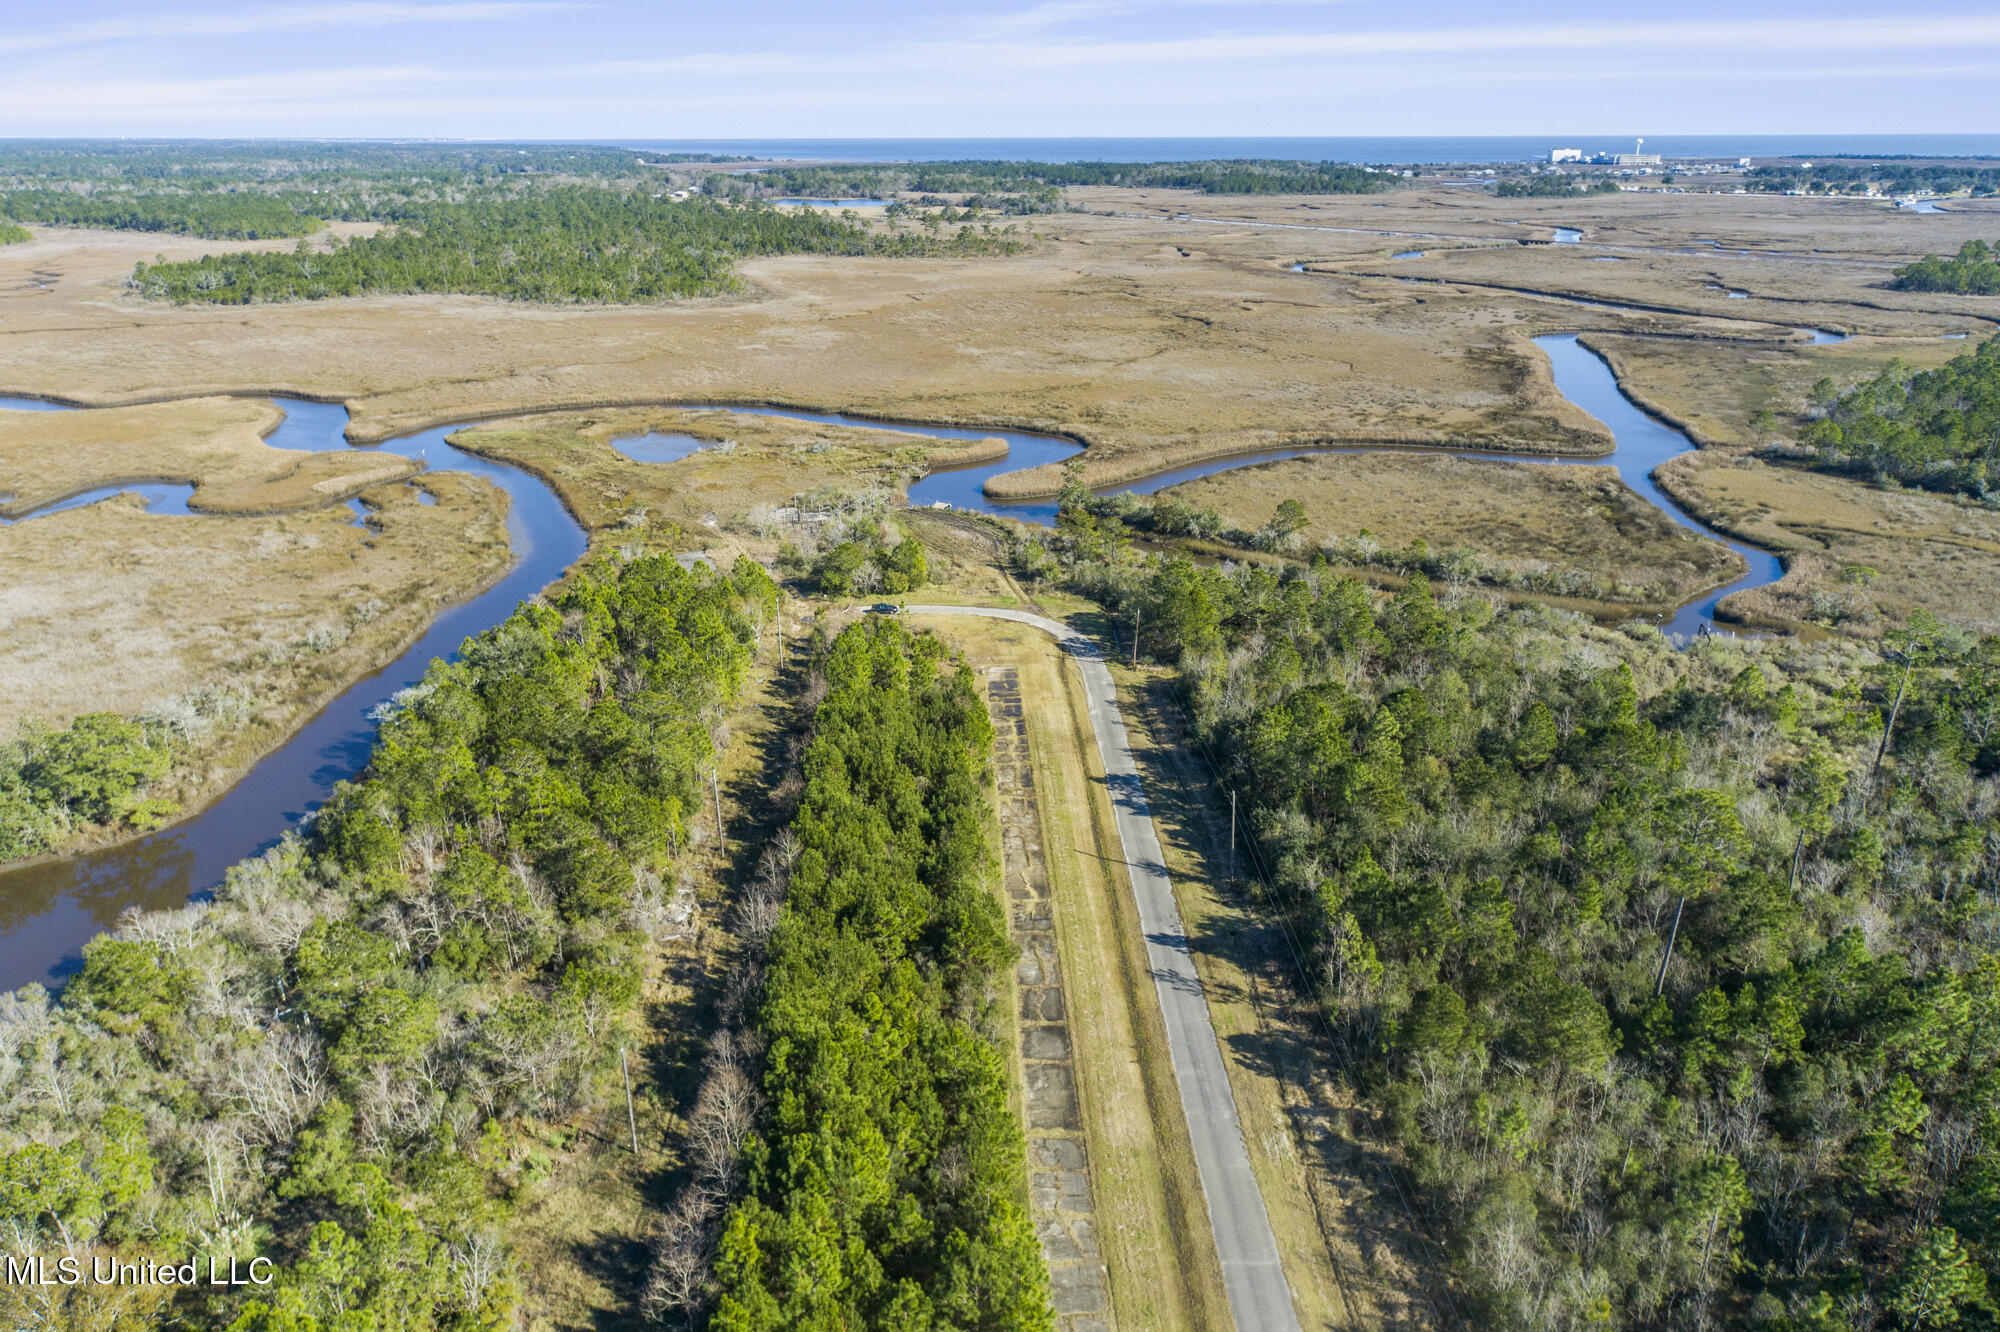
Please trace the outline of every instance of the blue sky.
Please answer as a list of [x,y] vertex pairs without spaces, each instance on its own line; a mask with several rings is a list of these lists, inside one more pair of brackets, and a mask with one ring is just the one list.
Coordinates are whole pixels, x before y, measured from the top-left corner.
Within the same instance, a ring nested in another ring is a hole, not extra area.
[[945,3],[569,3],[535,0],[339,0],[252,4],[239,0],[69,0],[59,5],[7,0],[0,32],[0,135],[280,135],[568,138],[1161,135],[2000,132],[2000,9],[1989,0],[1930,0],[1544,5],[1371,0],[955,0]]

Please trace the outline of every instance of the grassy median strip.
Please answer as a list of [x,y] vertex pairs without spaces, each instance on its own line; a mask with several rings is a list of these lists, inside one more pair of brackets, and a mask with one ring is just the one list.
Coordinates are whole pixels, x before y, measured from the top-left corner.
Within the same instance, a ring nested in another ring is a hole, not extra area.
[[1133,1327],[1227,1327],[1230,1313],[1156,995],[1077,671],[1065,658],[1050,661],[1053,689],[1039,690],[1048,725],[1036,729],[1071,752],[1054,762],[1063,784],[1043,802],[1068,991],[1075,997],[1084,1112],[1094,1125],[1093,1162],[1104,1183],[1099,1197],[1115,1303]]

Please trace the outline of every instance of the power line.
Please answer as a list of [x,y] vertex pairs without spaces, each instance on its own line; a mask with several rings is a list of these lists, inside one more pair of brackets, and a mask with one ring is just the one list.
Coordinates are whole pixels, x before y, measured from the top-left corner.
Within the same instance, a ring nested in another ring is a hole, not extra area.
[[[1299,985],[1301,1004],[1310,1014],[1309,1022],[1323,1036],[1328,1052],[1348,1078],[1350,1086],[1359,1087],[1355,1065],[1343,1051],[1341,1043],[1317,999],[1307,958],[1310,948],[1300,940],[1291,911],[1282,907],[1270,914],[1285,939]],[[1424,1294],[1434,1313],[1464,1326],[1469,1322],[1443,1278],[1448,1271],[1440,1245],[1424,1222],[1395,1166],[1385,1160],[1382,1168],[1415,1234],[1422,1240],[1433,1271],[1440,1275],[1439,1288],[1434,1291],[1429,1282],[1422,1283]],[[1176,727],[1206,768],[1218,789],[1224,783],[1224,770],[1210,744],[1201,736],[1184,683],[1174,682],[1185,725]],[[1276,883],[1255,837],[1242,838],[1247,860],[1254,866],[1258,882],[1275,898]],[[1234,873],[1236,793],[1231,789],[1231,869]]]

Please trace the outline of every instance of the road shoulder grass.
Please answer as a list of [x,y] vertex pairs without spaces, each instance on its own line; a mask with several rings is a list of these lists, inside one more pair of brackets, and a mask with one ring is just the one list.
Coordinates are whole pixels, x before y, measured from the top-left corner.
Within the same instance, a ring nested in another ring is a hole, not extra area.
[[1035,630],[1005,623],[921,621],[980,664],[1014,665],[1020,672],[1064,979],[1103,1258],[1109,1274],[1115,1326],[1138,1329],[1203,1329],[1229,1326],[1229,1310],[1153,985],[1115,833],[1100,761],[1086,719],[1079,675],[1053,642]]
[[1113,670],[1183,921],[1222,1049],[1246,1142],[1301,1321],[1306,1327],[1431,1327],[1437,1322],[1427,1294],[1422,1259],[1428,1245],[1396,1197],[1391,1164],[1355,1127],[1366,1114],[1326,1076],[1326,1055],[1316,1047],[1309,1013],[1298,1000],[1299,965],[1281,928],[1228,883],[1228,828],[1221,798],[1192,754],[1181,747],[1166,677],[1154,669],[1117,667]]

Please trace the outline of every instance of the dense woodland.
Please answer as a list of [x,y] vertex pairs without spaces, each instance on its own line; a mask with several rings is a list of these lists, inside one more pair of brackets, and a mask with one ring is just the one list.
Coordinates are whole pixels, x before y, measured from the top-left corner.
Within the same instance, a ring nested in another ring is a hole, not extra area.
[[1995,1326],[2000,1273],[2000,648],[1921,617],[1891,635],[1880,659],[1848,646],[1711,644],[1679,652],[1652,630],[1610,631],[1541,607],[1503,613],[1483,596],[1443,602],[1421,576],[1388,601],[1321,564],[1272,569],[1131,558],[1074,529],[1036,542],[1024,563],[1144,623],[1143,649],[1178,665],[1181,687],[1227,784],[1243,792],[1263,867],[1256,899],[1293,941],[1300,988],[1322,1016],[1327,1061],[1386,1114],[1475,1327],[1705,1328],[1754,1322],[1792,1331]]
[[1880,374],[1843,393],[1827,378],[1815,386],[1801,440],[1816,467],[1888,483],[1958,493],[1986,500],[1994,495],[1995,468],[2000,465],[2000,338],[1991,338],[1935,369],[1915,374],[1902,362],[1893,362]]
[[150,829],[174,811],[173,807],[147,793],[147,788],[167,775],[178,752],[177,737],[166,718],[127,719],[111,712],[82,714],[61,729],[30,723],[11,742],[0,742],[0,862],[32,855],[57,846],[79,827],[117,825]]
[[189,234],[203,237],[253,240],[307,236],[323,228],[323,219],[301,211],[317,201],[244,192],[212,193],[131,193],[116,191],[86,193],[45,189],[10,192],[0,196],[0,216],[31,223]]
[[2000,246],[1991,246],[1982,241],[1975,240],[1964,243],[1954,257],[1948,258],[1932,255],[1896,270],[1892,286],[1900,290],[1980,295],[2000,295]]
[[1912,162],[1858,163],[1818,161],[1810,165],[1774,164],[1751,168],[1744,176],[1746,188],[1766,192],[1809,190],[1815,192],[1913,194],[1918,192],[1951,193],[1964,190],[1976,195],[1990,195],[2000,190],[2000,167]]
[[775,612],[775,586],[748,561],[727,576],[687,571],[663,555],[589,569],[544,604],[529,604],[400,696],[362,779],[341,786],[305,835],[233,870],[212,901],[133,919],[93,943],[58,1001],[32,986],[0,1000],[0,1240],[12,1254],[275,1260],[276,1284],[251,1292],[0,1286],[0,1321],[9,1326],[109,1326],[111,1315],[242,1329],[510,1327],[523,1282],[508,1240],[517,1213],[537,1200],[553,1143],[618,1094],[618,1047],[628,1039],[648,939],[667,928],[676,861],[687,853],[718,723],[748,671],[759,627]]
[[[23,142],[0,147],[0,221],[89,226],[239,240],[308,238],[335,221],[393,224],[398,234],[361,242],[361,253],[231,256],[159,272],[142,289],[174,300],[230,303],[384,291],[453,291],[536,300],[653,300],[725,288],[728,258],[755,253],[964,254],[1010,252],[1013,242],[967,225],[947,234],[938,224],[1063,210],[1062,186],[1104,184],[1197,189],[1211,194],[1352,193],[1388,188],[1396,174],[1334,163],[1259,161],[1130,164],[1108,163],[948,162],[708,171],[730,159],[587,146],[229,142],[203,144]],[[714,203],[790,197],[887,197],[898,205],[892,224],[915,213],[922,235],[892,225],[889,237],[808,213],[782,225],[767,218],[718,228],[688,222]],[[554,275],[530,280],[531,255],[554,263]],[[679,210],[661,195],[693,188],[697,199]]]
[[0,144],[0,183],[13,187],[56,185],[72,188],[184,189],[205,190],[221,187],[295,188],[304,182],[317,189],[339,181],[401,183],[425,180],[440,185],[537,175],[562,178],[638,176],[652,165],[726,160],[705,154],[669,154],[587,145],[428,142],[344,143],[315,140],[10,140]]
[[701,1103],[717,1106],[744,1065],[756,1070],[759,1112],[728,1167],[696,1181],[670,1218],[655,1271],[651,1302],[660,1315],[732,1332],[864,1328],[1051,1329],[1047,1275],[1025,1207],[1024,1139],[1009,1104],[1007,970],[1012,958],[989,840],[991,812],[981,791],[993,729],[968,666],[948,664],[936,638],[912,635],[896,621],[872,617],[842,632],[814,667],[813,710],[798,809],[753,891],[745,935],[765,948],[761,981],[740,1026],[721,1035]]
[[800,252],[855,255],[984,254],[1011,252],[1019,244],[1006,236],[964,228],[951,236],[883,235],[816,211],[731,206],[704,199],[673,201],[592,188],[566,187],[516,199],[430,206],[378,234],[319,247],[303,241],[292,252],[227,254],[191,261],[138,266],[132,283],[145,296],[183,303],[239,304],[382,293],[463,293],[542,302],[650,302],[735,289],[732,260],[757,255]]
[[420,209],[438,205],[518,198],[552,188],[585,183],[629,192],[664,180],[660,167],[641,159],[657,156],[603,148],[448,144],[354,145],[270,142],[164,144],[91,142],[51,143],[25,142],[0,146],[0,219],[175,233],[215,239],[271,239],[312,235],[328,221],[411,221]]
[[[376,223],[384,230],[362,238],[314,240],[286,252],[232,254],[139,267],[132,285],[147,296],[179,302],[232,304],[376,293],[459,293],[548,302],[644,302],[733,290],[732,261],[755,254],[806,253],[889,256],[1007,254],[1021,247],[1009,233],[982,222],[981,204],[924,213],[912,229],[893,224],[886,234],[814,211],[728,206],[718,197],[669,198],[683,178],[674,169],[709,157],[581,147],[481,145],[333,145],[260,143],[199,146],[30,143],[0,148],[0,221],[103,227],[237,240],[317,238],[329,221]],[[993,211],[1032,212],[1039,208],[1002,199]],[[729,198],[770,193],[742,185]]]
[[1042,162],[965,160],[916,163],[855,164],[832,167],[792,167],[708,176],[704,188],[719,193],[737,192],[768,197],[890,197],[908,195],[1007,196],[1057,206],[1061,187],[1093,185],[1189,189],[1211,194],[1336,194],[1372,192],[1389,188],[1398,180],[1395,172],[1345,164],[1266,160],[1134,163],[1098,162],[1046,163]]

